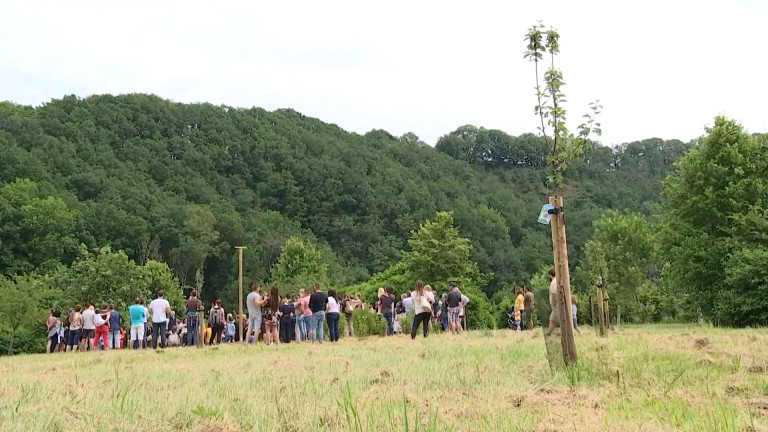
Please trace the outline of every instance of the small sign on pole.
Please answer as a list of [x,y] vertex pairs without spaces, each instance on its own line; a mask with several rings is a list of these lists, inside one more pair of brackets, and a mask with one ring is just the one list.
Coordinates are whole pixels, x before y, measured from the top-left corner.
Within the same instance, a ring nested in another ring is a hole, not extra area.
[[551,215],[549,212],[550,210],[554,210],[554,206],[550,204],[544,204],[542,207],[540,214],[538,218],[538,222],[545,225],[549,225],[551,219]]

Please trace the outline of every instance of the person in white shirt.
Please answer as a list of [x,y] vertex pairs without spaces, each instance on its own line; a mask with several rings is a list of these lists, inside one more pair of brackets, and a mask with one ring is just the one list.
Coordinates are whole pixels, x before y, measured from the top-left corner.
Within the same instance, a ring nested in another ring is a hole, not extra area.
[[163,298],[165,293],[162,290],[157,292],[157,298],[152,301],[149,306],[149,311],[152,318],[152,345],[153,349],[157,349],[158,339],[161,339],[161,348],[164,348],[166,344],[166,324],[171,311],[169,302]]
[[408,296],[406,296],[406,297],[402,299],[402,304],[405,311],[406,316],[412,316],[416,313],[419,313],[414,309],[416,309],[415,305],[412,299],[412,297]]
[[95,337],[95,313],[94,306],[87,302],[86,303],[82,314],[83,324],[80,345],[80,350],[90,350],[92,344]]
[[460,293],[461,302],[459,308],[459,315],[461,330],[466,330],[467,323],[465,318],[466,314],[466,306],[469,304],[470,300],[467,296],[462,293]]
[[328,324],[329,332],[329,338],[330,342],[337,342],[339,338],[340,303],[337,297],[336,291],[332,289],[328,291],[328,297],[326,307],[326,320]]
[[94,349],[99,350],[100,348],[105,350],[109,349],[108,336],[109,323],[107,319],[105,319],[103,313],[106,312],[106,302],[102,307],[99,312],[94,315],[94,319],[96,331],[96,336],[93,345]]
[[435,301],[434,296],[429,285],[425,286],[422,280],[418,280],[415,285],[415,289],[411,293],[411,301],[415,314],[411,330],[411,339],[415,339],[418,328],[421,323],[423,323],[423,337],[428,337],[429,328],[432,312],[432,305]]

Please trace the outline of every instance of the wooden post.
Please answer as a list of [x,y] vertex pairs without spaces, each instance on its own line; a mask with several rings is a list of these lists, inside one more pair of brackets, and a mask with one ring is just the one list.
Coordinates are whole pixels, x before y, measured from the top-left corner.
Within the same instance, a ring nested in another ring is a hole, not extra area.
[[555,209],[556,213],[551,216],[551,225],[558,294],[558,301],[560,320],[561,340],[564,360],[566,365],[576,364],[577,359],[572,316],[572,306],[566,235],[565,220],[563,209],[563,198],[559,196],[549,197],[549,202]]
[[604,297],[602,288],[598,286],[596,289],[597,293],[597,310],[599,326],[599,333],[602,337],[606,336],[606,325],[604,307]]
[[241,344],[244,340],[244,331],[242,319],[243,313],[243,250],[247,248],[243,246],[237,246],[234,248],[238,250],[239,265],[238,282],[238,314],[237,319],[239,331],[240,340]]

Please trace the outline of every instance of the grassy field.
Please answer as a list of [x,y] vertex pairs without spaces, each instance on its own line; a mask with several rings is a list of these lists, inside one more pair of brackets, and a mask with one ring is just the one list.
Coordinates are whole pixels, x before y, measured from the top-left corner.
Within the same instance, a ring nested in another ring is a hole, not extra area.
[[438,335],[412,341],[405,337],[344,340],[334,345],[229,346],[201,349],[169,349],[162,352],[107,352],[58,355],[31,355],[0,359],[0,431],[236,431],[369,431],[404,430],[477,431],[768,431],[768,330],[723,330],[704,327],[627,327],[603,340],[584,328],[577,338],[580,360],[578,367],[567,370],[549,368],[542,332],[475,331],[460,336]]

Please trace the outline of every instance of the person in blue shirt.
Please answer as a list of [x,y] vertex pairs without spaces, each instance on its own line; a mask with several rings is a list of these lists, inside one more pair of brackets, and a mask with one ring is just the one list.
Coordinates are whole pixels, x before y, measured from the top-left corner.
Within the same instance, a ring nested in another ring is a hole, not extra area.
[[109,334],[108,341],[109,349],[119,349],[120,347],[121,316],[119,312],[115,310],[115,306],[113,303],[109,305],[109,312],[108,316],[109,326]]
[[129,311],[131,323],[130,339],[133,343],[133,349],[138,349],[140,345],[140,341],[144,341],[144,330],[146,310],[141,304],[141,298],[136,298],[134,303],[135,304],[129,307]]
[[225,335],[226,337],[225,343],[234,343],[236,328],[233,316],[230,314],[228,314],[227,318],[226,331]]

